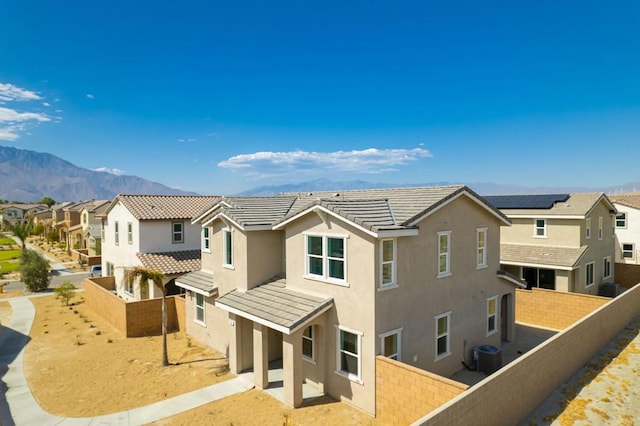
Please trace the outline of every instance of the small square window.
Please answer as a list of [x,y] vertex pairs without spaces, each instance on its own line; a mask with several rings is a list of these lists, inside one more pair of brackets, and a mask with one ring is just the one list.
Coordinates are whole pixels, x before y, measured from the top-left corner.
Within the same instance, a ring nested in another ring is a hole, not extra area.
[[632,243],[623,243],[622,246],[622,258],[627,259],[634,259],[635,251],[635,245]]
[[626,228],[627,226],[627,216],[626,212],[621,212],[616,215],[615,222],[615,227],[618,228]]
[[537,237],[546,237],[546,220],[544,219],[536,219],[535,222],[535,231],[534,236]]
[[172,242],[175,243],[183,243],[184,241],[184,234],[183,223],[181,222],[173,222],[172,225]]

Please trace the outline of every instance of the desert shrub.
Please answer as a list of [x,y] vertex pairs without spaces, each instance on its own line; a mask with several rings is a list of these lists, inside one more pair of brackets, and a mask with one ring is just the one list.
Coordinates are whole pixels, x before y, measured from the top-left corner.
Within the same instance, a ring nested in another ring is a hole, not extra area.
[[30,250],[25,250],[22,252],[20,269],[21,275],[21,279],[27,289],[32,292],[38,292],[47,289],[50,283],[49,264],[40,254]]
[[65,303],[65,307],[69,305],[69,300],[75,296],[75,286],[70,282],[65,282],[59,287],[54,289],[54,293],[55,293],[57,298],[61,299]]
[[53,230],[54,231],[50,231],[46,234],[46,238],[48,242],[58,242],[59,240],[59,235],[57,231]]

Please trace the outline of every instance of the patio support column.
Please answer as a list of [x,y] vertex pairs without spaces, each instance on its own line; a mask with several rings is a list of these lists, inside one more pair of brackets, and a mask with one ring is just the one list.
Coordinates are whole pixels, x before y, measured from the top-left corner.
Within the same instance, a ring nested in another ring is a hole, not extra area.
[[303,383],[302,376],[303,372],[302,359],[302,329],[290,335],[283,334],[283,374],[284,402],[288,405],[294,408],[300,407],[303,401]]
[[268,328],[256,322],[253,322],[253,340],[254,374],[255,386],[259,389],[263,389],[267,388],[269,383],[268,376]]
[[234,313],[229,313],[229,346],[228,350],[229,364],[230,371],[234,374],[239,374],[242,370],[242,347],[241,322],[242,318],[238,317]]

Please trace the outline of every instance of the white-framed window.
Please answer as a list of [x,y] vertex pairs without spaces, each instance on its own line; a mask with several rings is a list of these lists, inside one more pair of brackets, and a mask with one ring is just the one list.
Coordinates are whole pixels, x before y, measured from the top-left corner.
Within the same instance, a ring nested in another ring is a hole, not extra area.
[[101,239],[104,243],[105,239],[105,222],[103,219],[101,222],[101,230],[100,228],[101,234]]
[[598,239],[601,240],[603,239],[603,217],[599,217],[598,220]]
[[585,237],[586,239],[590,239],[591,237],[591,218],[586,218],[585,221]]
[[127,224],[127,243],[131,245],[133,241],[133,233],[132,224],[133,223],[129,222]]
[[627,259],[634,259],[635,255],[635,244],[633,243],[622,243],[622,258]]
[[400,328],[383,333],[379,335],[380,339],[380,347],[381,355],[396,360],[401,361],[401,348],[402,334],[403,328]]
[[310,234],[306,236],[306,275],[310,278],[337,283],[345,283],[347,279],[346,272],[346,247],[347,239],[345,236],[313,235]]
[[228,267],[233,267],[233,233],[231,228],[223,229],[223,266]]
[[313,325],[310,325],[304,329],[302,336],[302,351],[303,359],[310,361],[315,361],[315,331]]
[[87,224],[88,222],[88,213],[83,213],[82,216],[82,222],[83,224]]
[[173,222],[172,225],[172,243],[183,243],[184,241],[184,226],[183,222]]
[[594,284],[594,276],[595,262],[591,262],[584,265],[586,266],[585,275],[585,286],[588,287]]
[[627,226],[627,213],[625,212],[620,212],[616,215],[615,220],[615,228],[626,228]]
[[546,229],[546,219],[535,219],[534,226],[534,237],[545,237],[547,236]]
[[202,324],[205,324],[205,299],[204,295],[198,293],[194,293],[195,297],[195,301],[194,305],[195,309],[194,316],[194,322]]
[[113,276],[114,274],[114,264],[110,262],[106,262],[106,276]]
[[451,311],[435,316],[435,361],[439,360],[450,355],[450,325]]
[[380,287],[384,288],[396,285],[396,239],[386,239],[381,241],[380,248],[380,278],[381,276]]
[[361,383],[362,372],[361,357],[362,333],[354,331],[338,326],[337,327],[337,369],[337,373],[346,377],[351,380]]
[[450,264],[450,243],[451,231],[437,232],[438,242],[438,272],[437,276],[442,277],[451,275]]
[[487,227],[483,228],[476,228],[477,236],[477,267],[478,269],[487,267],[487,255],[486,251],[487,237]]
[[491,335],[497,332],[498,328],[498,295],[487,299],[487,336]]
[[202,230],[202,247],[203,251],[208,252],[210,252],[210,239],[209,228],[205,226]]
[[606,279],[611,277],[611,256],[608,256],[603,258],[603,278]]
[[116,221],[114,223],[114,235],[115,245],[119,245],[119,223],[120,222]]

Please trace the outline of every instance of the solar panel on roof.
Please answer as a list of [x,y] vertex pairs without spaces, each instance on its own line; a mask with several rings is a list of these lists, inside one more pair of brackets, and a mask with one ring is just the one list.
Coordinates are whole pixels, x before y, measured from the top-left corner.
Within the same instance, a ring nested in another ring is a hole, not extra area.
[[489,196],[485,196],[484,199],[499,209],[551,209],[556,202],[565,202],[570,196],[570,194],[538,194],[536,195],[511,195]]

